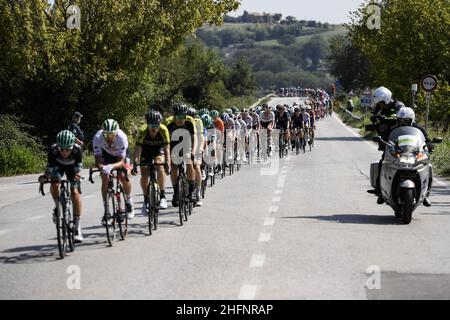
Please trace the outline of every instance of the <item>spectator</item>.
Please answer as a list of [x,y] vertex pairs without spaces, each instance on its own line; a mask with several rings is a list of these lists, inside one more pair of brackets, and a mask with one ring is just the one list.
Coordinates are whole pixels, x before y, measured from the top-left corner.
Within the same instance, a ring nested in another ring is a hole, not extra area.
[[347,110],[351,112],[353,112],[354,108],[354,104],[352,99],[350,98],[352,97],[348,98],[347,106]]
[[68,130],[74,133],[75,137],[75,141],[79,146],[83,147],[84,143],[84,134],[79,125],[83,116],[80,112],[75,112],[70,123],[68,127]]

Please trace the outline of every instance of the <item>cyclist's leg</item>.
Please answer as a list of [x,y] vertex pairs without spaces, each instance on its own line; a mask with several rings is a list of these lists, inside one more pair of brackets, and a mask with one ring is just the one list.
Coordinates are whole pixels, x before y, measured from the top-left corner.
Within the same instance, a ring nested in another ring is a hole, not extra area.
[[[148,167],[141,167],[141,175],[140,184],[144,197],[144,201],[146,205],[149,202],[148,193],[149,178],[150,172],[150,168]],[[149,148],[143,147],[141,153],[140,163],[151,163],[155,155],[155,154],[152,148]]]

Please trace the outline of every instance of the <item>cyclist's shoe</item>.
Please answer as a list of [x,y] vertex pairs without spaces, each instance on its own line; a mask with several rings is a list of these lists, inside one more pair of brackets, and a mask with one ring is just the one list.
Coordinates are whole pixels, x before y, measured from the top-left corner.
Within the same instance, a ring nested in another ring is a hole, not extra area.
[[206,180],[206,171],[205,170],[201,170],[201,177],[202,181]]
[[147,216],[147,204],[145,203],[144,202],[141,208],[141,215],[145,217]]
[[178,207],[179,205],[178,196],[178,192],[174,192],[172,200],[172,206],[174,207]]
[[131,204],[126,203],[125,205],[127,214],[127,218],[131,220],[132,219],[135,217],[135,213],[133,205]]
[[159,208],[162,209],[166,209],[168,208],[167,201],[165,198],[161,198],[159,204]]
[[196,202],[196,206],[201,207],[203,204],[202,200],[200,199]]
[[384,203],[385,202],[383,197],[380,195],[379,197],[378,195],[377,204],[379,204],[380,205]]
[[431,207],[431,205],[432,205],[430,200],[427,198],[425,198],[423,202],[423,205],[426,207]]
[[377,189],[373,189],[372,190],[368,190],[366,191],[370,194],[379,194],[379,191]]
[[83,239],[83,235],[82,234],[80,226],[79,228],[75,229],[74,232],[74,239],[75,243],[82,243]]
[[53,211],[52,216],[53,223],[56,224],[57,214],[57,209],[56,207]]
[[[108,212],[107,217],[108,217],[107,220],[108,225],[111,225],[112,223],[112,217]],[[106,225],[105,214],[102,218],[101,222],[104,227],[106,227]]]

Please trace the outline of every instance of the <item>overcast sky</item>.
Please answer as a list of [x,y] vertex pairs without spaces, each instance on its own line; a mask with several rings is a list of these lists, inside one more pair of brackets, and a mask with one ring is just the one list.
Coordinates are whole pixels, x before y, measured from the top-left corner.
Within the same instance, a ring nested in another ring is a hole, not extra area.
[[273,13],[282,13],[284,18],[289,15],[295,17],[299,20],[314,20],[322,22],[327,22],[336,24],[340,23],[349,22],[349,11],[355,11],[364,1],[362,0],[241,0],[241,5],[238,11],[231,13],[232,16],[241,15],[244,10],[251,12],[256,12],[260,13],[264,12]]

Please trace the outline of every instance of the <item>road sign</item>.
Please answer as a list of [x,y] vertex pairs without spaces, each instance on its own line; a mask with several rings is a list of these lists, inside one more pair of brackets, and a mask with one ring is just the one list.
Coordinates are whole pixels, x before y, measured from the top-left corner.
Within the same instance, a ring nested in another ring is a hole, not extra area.
[[368,87],[366,87],[363,92],[363,95],[366,96],[372,96],[372,92],[370,88]]
[[430,102],[431,100],[431,95],[432,97],[431,92],[427,92],[425,96],[425,98],[426,102]]
[[364,96],[366,95],[362,96],[360,102],[361,102],[361,106],[364,107],[370,107],[372,103],[372,97],[370,96]]
[[421,85],[422,87],[425,91],[430,92],[434,91],[436,89],[437,85],[437,77],[433,75],[426,75],[422,78]]

